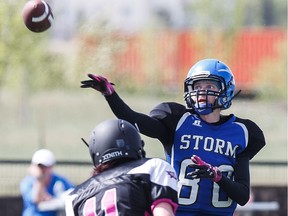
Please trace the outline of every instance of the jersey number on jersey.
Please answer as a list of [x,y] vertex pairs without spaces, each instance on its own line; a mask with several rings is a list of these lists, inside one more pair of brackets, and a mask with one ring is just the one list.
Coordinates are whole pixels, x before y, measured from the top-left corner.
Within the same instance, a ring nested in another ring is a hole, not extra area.
[[[118,216],[118,213],[116,201],[116,189],[114,188],[106,191],[105,192],[101,200],[101,210],[103,210],[105,212],[105,216]],[[96,211],[96,206],[97,200],[96,202],[96,197],[92,197],[85,202],[83,210],[83,215],[86,216],[97,216]]]
[[[186,174],[187,166],[191,163],[191,159],[185,159],[181,164],[180,170],[179,173],[179,180],[178,184],[179,190],[179,194],[181,194],[181,189],[182,191],[183,187],[190,188],[190,194],[188,198],[183,197],[179,197],[179,204],[182,205],[191,205],[195,203],[198,196],[199,190],[199,183],[202,179],[195,179],[193,180],[189,178],[185,178]],[[214,183],[213,184],[212,198],[211,202],[214,208],[215,207],[228,207],[231,205],[232,201],[228,196],[228,200],[219,200],[220,194],[220,189],[218,184]],[[232,166],[228,165],[222,165],[218,167],[220,171],[224,171],[228,173],[227,176],[230,179],[234,170]]]

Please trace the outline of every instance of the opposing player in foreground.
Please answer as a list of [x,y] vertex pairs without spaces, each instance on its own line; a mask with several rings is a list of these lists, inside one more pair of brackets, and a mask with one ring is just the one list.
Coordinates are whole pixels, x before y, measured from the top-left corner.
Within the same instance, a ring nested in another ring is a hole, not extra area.
[[163,145],[167,159],[175,169],[179,181],[178,190],[179,204],[177,215],[185,216],[214,215],[232,216],[237,204],[243,205],[249,200],[250,186],[250,179],[249,162],[260,150],[265,144],[265,139],[262,131],[252,120],[237,118],[234,114],[222,115],[221,111],[229,108],[235,95],[235,82],[233,73],[226,64],[216,59],[205,59],[198,62],[190,69],[184,82],[184,98],[186,106],[173,102],[162,103],[157,106],[147,115],[132,110],[119,96],[112,85],[105,77],[89,74],[89,80],[82,81],[81,88],[92,88],[102,93],[105,97],[113,112],[117,117],[138,125],[140,132],[147,136],[159,139]]
[[83,183],[78,185],[67,200],[66,205],[66,215],[88,216],[95,215],[99,216],[114,215],[137,216],[135,215],[173,216],[177,208],[177,180],[175,170],[164,160],[153,158],[145,158],[145,153],[143,149],[144,144],[136,128],[128,122],[123,120],[108,120],[99,124],[92,132],[88,146],[94,166],[94,171],[93,176]]

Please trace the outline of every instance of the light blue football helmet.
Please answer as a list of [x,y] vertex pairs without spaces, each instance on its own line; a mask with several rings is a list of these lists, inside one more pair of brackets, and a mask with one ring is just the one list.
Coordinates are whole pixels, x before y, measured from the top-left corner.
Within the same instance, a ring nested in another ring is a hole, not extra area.
[[[206,115],[213,112],[214,109],[219,108],[223,110],[228,108],[232,105],[232,100],[235,96],[235,83],[234,76],[232,72],[228,66],[224,63],[216,59],[205,59],[199,61],[194,65],[190,69],[184,82],[184,99],[186,103],[186,109],[193,109],[197,113],[201,115]],[[217,82],[218,86],[220,87],[220,91],[204,90],[194,90],[194,83],[201,80],[207,80]],[[197,98],[201,95],[202,96],[206,96],[206,102],[208,96],[215,96],[216,99],[214,104],[207,103],[205,104],[197,102],[198,100],[194,101],[191,97]]]

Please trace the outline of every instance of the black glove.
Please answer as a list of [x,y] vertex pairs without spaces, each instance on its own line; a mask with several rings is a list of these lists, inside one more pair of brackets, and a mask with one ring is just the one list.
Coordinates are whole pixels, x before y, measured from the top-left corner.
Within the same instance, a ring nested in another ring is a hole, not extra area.
[[196,169],[196,170],[187,174],[188,176],[192,176],[192,179],[203,178],[208,178],[216,182],[220,181],[222,177],[222,174],[218,168],[219,167],[214,167],[211,165],[202,160],[201,158],[195,155],[194,154],[191,158],[193,164],[188,165],[188,166]]
[[81,84],[83,84],[79,87],[84,88],[92,88],[100,92],[105,96],[113,94],[115,91],[113,86],[114,84],[109,82],[105,77],[97,75],[89,74],[88,73],[88,77],[92,79],[90,80],[81,81]]

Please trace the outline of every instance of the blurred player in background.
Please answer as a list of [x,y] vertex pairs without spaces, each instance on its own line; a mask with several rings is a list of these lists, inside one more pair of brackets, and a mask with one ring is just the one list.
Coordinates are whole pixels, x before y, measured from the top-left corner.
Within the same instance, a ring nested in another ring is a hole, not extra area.
[[81,216],[96,215],[100,216],[115,215],[135,216],[139,215],[168,216],[173,216],[177,208],[177,180],[175,170],[164,160],[153,158],[145,158],[145,153],[143,149],[144,144],[136,128],[127,121],[115,119],[105,121],[96,126],[92,133],[88,144],[90,153],[94,166],[93,176],[83,183],[76,187],[67,200],[66,205],[66,214],[70,216],[77,215]]
[[186,106],[173,102],[162,103],[155,107],[148,115],[134,111],[121,99],[110,82],[103,76],[88,74],[89,80],[82,81],[81,88],[91,88],[95,89],[103,94],[112,110],[117,117],[138,125],[140,132],[147,136],[160,140],[163,145],[167,159],[175,169],[179,181],[178,190],[179,204],[177,215],[185,216],[204,215],[221,215],[226,216],[233,215],[237,204],[243,205],[249,200],[250,184],[249,162],[260,150],[265,144],[265,139],[262,131],[252,120],[237,118],[234,114],[226,115],[221,114],[221,110],[228,109],[231,105],[232,99],[239,93],[235,93],[235,80],[232,72],[226,64],[216,59],[203,59],[191,67],[184,82],[184,98]]
[[[61,200],[61,196],[68,190],[73,188],[73,184],[64,177],[57,174],[53,171],[56,161],[54,155],[50,150],[46,149],[40,149],[34,153],[32,159],[31,164],[29,168],[29,174],[21,181],[20,186],[21,193],[23,200],[23,216],[56,216],[61,210],[61,207],[63,212],[65,201]],[[49,209],[46,208],[44,203],[49,204]],[[40,205],[44,205],[43,206],[45,210],[41,209]],[[53,203],[52,201],[57,201]]]

